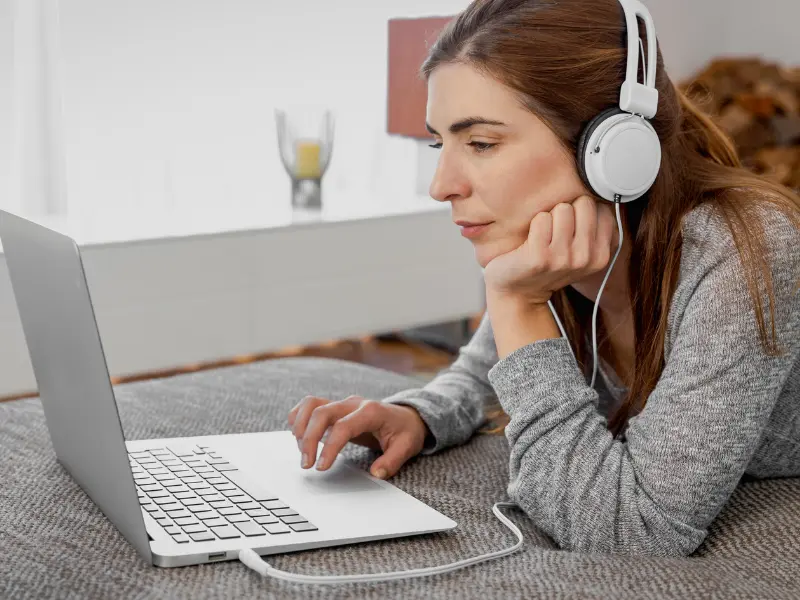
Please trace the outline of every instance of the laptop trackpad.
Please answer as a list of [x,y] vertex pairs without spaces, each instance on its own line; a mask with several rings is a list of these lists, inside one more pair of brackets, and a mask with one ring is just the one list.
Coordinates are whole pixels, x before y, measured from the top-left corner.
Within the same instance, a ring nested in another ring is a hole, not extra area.
[[301,490],[315,494],[327,494],[350,493],[369,491],[383,491],[382,486],[367,477],[342,461],[338,459],[327,471],[318,471],[314,468],[303,470],[297,477],[293,478],[293,483]]

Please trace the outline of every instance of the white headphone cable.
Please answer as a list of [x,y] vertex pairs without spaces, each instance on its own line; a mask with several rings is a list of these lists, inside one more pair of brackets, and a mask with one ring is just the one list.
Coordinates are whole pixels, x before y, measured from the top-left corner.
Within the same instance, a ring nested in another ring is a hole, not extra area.
[[[619,237],[618,247],[599,290],[597,298],[594,304],[592,323],[593,361],[593,372],[590,387],[594,388],[598,365],[596,322],[600,298],[617,259],[621,251],[624,235],[621,221],[620,206],[621,196],[617,193],[614,200]],[[568,338],[565,330],[553,306],[551,301],[547,301],[549,306],[563,337]],[[569,346],[570,351],[577,365],[577,360],[571,346]]]
[[497,518],[513,531],[518,538],[518,542],[511,547],[484,555],[459,561],[445,565],[384,573],[376,573],[363,575],[341,576],[320,576],[293,574],[274,568],[252,549],[242,549],[239,553],[239,560],[248,567],[264,576],[270,576],[292,582],[318,584],[331,584],[384,581],[426,576],[449,572],[468,566],[510,554],[517,551],[523,545],[523,538],[519,529],[504,515],[499,511],[498,506],[513,507],[520,507],[512,502],[496,502],[492,509]]

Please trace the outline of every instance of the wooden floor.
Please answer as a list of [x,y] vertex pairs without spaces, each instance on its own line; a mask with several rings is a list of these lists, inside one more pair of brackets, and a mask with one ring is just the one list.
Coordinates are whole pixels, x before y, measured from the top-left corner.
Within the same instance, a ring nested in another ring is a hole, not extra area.
[[[453,353],[438,349],[416,340],[407,338],[400,331],[394,336],[366,337],[357,339],[332,341],[322,344],[304,347],[286,348],[279,352],[234,357],[230,359],[198,364],[186,365],[180,368],[138,374],[133,376],[113,378],[111,382],[115,384],[168,377],[180,374],[284,357],[295,356],[312,356],[336,358],[378,367],[402,374],[430,377],[440,370],[450,365],[455,358]],[[32,397],[37,394],[27,394],[10,397],[0,398],[0,402]],[[480,319],[480,314],[470,319],[470,332],[474,332]],[[397,339],[384,339],[388,337],[394,337]]]

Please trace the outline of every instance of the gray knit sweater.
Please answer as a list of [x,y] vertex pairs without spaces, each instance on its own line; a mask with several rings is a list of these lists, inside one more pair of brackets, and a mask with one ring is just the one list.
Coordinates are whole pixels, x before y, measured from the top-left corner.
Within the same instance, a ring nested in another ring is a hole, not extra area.
[[[607,363],[601,360],[595,390],[588,386],[592,377],[576,367],[565,338],[542,340],[521,348],[499,361],[488,315],[453,364],[423,388],[404,391],[381,401],[414,406],[430,429],[422,455],[466,442],[485,421],[484,405],[498,400],[511,419],[505,432],[510,448],[508,495],[564,550],[676,556],[691,554],[703,541],[709,526],[744,475],[762,477],[800,476],[800,293],[800,233],[774,208],[763,212],[769,238],[778,338],[787,351],[783,357],[767,357],[759,342],[755,314],[733,238],[718,212],[706,204],[689,213],[683,223],[683,247],[678,284],[669,312],[665,344],[665,368],[643,411],[630,420],[623,440],[613,438],[607,427],[607,417],[625,391]],[[764,292],[765,319],[769,326],[769,302]]]

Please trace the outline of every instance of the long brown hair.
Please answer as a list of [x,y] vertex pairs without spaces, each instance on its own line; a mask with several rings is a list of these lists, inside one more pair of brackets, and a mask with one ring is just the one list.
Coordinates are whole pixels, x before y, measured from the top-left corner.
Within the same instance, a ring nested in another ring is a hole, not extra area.
[[[765,260],[766,233],[752,211],[767,202],[788,216],[800,229],[800,196],[788,189],[744,169],[728,136],[668,79],[659,47],[656,82],[659,92],[658,113],[651,121],[662,143],[662,164],[658,178],[649,192],[637,201],[623,205],[622,221],[633,246],[628,276],[635,331],[635,375],[623,404],[609,419],[609,428],[619,436],[630,417],[641,411],[665,368],[664,349],[668,310],[677,284],[682,247],[681,224],[685,215],[704,202],[719,208],[737,245],[759,324],[759,335],[764,351],[773,356],[782,353],[776,337],[774,295],[770,269]],[[618,103],[620,87],[625,78],[627,35],[623,12],[618,0],[560,0],[553,2],[538,0],[475,0],[444,28],[419,71],[426,82],[436,67],[446,63],[463,63],[493,77],[515,92],[523,105],[545,122],[574,156],[580,133],[590,119]],[[590,353],[583,343],[590,328],[593,303],[569,286],[552,297],[584,374]],[[480,433],[502,433],[508,418],[498,404],[486,413],[490,421],[499,417],[500,426]],[[758,285],[760,273],[768,293],[771,325],[764,324],[764,307]],[[602,322],[598,317],[598,353],[607,339]],[[640,35],[647,48],[646,30],[640,22]]]

